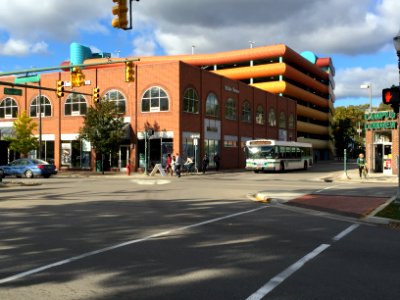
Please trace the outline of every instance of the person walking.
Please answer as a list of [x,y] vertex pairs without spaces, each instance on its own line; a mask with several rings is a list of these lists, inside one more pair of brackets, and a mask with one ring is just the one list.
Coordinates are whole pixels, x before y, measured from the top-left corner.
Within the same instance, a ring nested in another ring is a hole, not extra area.
[[221,159],[218,153],[215,153],[214,157],[213,158],[215,164],[216,170],[217,171],[219,171],[220,165],[220,161]]
[[359,175],[361,179],[363,174],[364,174],[364,178],[366,178],[366,171],[367,165],[366,167],[367,162],[365,158],[363,153],[360,153],[358,158],[357,159],[357,167],[358,165]]
[[170,174],[172,170],[172,164],[171,166],[172,160],[171,154],[168,153],[167,156],[166,161],[166,165],[165,170],[166,174]]
[[176,175],[179,177],[177,178],[181,177],[181,158],[179,154],[180,153],[176,153],[175,169]]
[[208,167],[209,161],[209,159],[207,154],[205,154],[202,160],[202,172],[204,175]]

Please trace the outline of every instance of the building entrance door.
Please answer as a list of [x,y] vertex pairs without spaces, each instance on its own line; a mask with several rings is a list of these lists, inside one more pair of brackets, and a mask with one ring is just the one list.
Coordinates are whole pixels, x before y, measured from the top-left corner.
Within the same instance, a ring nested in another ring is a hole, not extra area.
[[123,172],[126,172],[126,167],[128,163],[130,156],[130,146],[128,145],[122,145],[120,146],[119,155],[119,162],[118,160],[119,167],[118,165],[119,169]]
[[392,143],[390,142],[384,142],[380,143],[375,143],[374,146],[374,155],[373,153],[374,161],[374,172],[380,173],[384,172],[385,173],[391,174],[392,172]]

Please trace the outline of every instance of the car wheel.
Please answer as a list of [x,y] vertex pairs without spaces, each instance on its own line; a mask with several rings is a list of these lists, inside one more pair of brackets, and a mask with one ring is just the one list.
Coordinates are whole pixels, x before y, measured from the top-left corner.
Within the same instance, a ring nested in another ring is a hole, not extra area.
[[30,170],[26,170],[24,174],[26,178],[33,178],[34,176],[33,172]]

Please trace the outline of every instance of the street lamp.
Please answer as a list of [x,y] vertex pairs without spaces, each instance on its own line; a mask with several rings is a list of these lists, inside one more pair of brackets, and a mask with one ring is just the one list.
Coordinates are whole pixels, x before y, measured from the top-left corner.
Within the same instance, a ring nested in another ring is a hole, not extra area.
[[[256,42],[254,41],[249,41],[250,47],[252,49],[254,44],[256,44]],[[250,78],[250,84],[253,84],[254,81],[253,78],[254,77]],[[253,60],[250,60],[250,67],[253,67]]]
[[[400,203],[400,163],[399,165],[400,151],[400,113],[398,113],[397,129],[398,135],[398,148],[397,146],[398,152],[397,158],[398,182],[398,186],[396,198],[394,202],[398,204]],[[393,41],[394,45],[398,58],[399,79],[400,82],[400,31],[399,31],[396,37],[393,38]]]
[[195,51],[194,48],[195,50],[195,45],[192,45],[191,48],[192,49],[191,53],[193,56]]
[[370,101],[369,112],[372,112],[372,84],[370,81],[369,83],[365,83],[361,85],[360,86],[361,89],[369,89],[369,99]]

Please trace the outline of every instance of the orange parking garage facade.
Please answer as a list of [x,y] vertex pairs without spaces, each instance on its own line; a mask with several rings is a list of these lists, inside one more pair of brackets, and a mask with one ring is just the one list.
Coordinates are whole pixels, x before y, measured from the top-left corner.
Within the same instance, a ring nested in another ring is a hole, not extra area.
[[[168,153],[179,153],[184,158],[192,156],[200,167],[200,158],[207,153],[210,158],[210,168],[214,167],[212,158],[216,152],[221,158],[221,169],[243,168],[245,163],[243,147],[247,140],[258,138],[267,138],[281,140],[296,141],[296,101],[273,94],[251,86],[245,83],[227,78],[179,61],[166,61],[153,63],[135,62],[135,82],[125,82],[125,67],[123,63],[84,69],[85,85],[73,90],[81,94],[71,94],[67,92],[59,99],[53,91],[41,91],[42,103],[40,107],[42,118],[38,116],[39,93],[37,89],[23,88],[22,96],[6,95],[0,90],[0,156],[1,164],[8,163],[19,156],[9,150],[4,138],[12,133],[12,125],[18,115],[25,111],[40,125],[40,130],[41,152],[33,151],[30,155],[53,161],[61,171],[74,169],[97,170],[96,157],[89,142],[78,140],[79,130],[83,125],[83,118],[89,106],[93,105],[91,96],[82,94],[91,94],[94,87],[99,86],[102,98],[112,101],[117,105],[125,123],[125,136],[118,153],[107,158],[106,170],[114,170],[124,172],[129,163],[133,171],[143,170],[146,161],[151,165],[165,162],[165,158]],[[64,80],[66,92],[70,90],[70,72],[60,72],[41,74],[41,86],[55,88],[56,80]],[[151,129],[153,133],[147,140],[145,135],[146,129]],[[2,80],[12,82],[15,78],[9,77]]]

